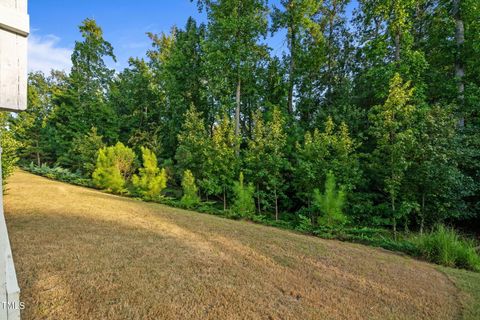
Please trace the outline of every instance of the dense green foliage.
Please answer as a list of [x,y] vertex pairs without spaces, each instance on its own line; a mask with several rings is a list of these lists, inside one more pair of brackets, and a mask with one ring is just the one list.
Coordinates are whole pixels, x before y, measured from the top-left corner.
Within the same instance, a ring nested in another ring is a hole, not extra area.
[[454,230],[440,225],[432,231],[419,236],[413,240],[420,252],[420,254],[428,260],[449,267],[456,267],[473,270],[480,272],[480,256],[475,249],[476,244],[469,240],[461,238]]
[[317,189],[314,190],[313,202],[313,206],[321,212],[318,221],[319,225],[323,225],[329,227],[334,227],[344,225],[347,221],[343,211],[345,204],[345,189],[343,186],[337,187],[336,179],[334,175],[331,171],[327,173],[325,184],[324,192],[322,193]]
[[[266,0],[201,0],[198,7],[206,13],[207,24],[198,24],[191,17],[183,28],[174,27],[169,34],[148,34],[153,44],[145,59],[131,58],[127,68],[117,73],[107,67],[107,59],[114,59],[113,49],[94,20],[86,19],[79,28],[83,39],[76,43],[72,57],[73,68],[69,74],[53,71],[49,76],[34,72],[29,77],[28,111],[11,118],[6,130],[18,143],[18,155],[25,164],[61,166],[88,179],[92,173],[96,185],[119,192],[129,190],[146,198],[151,196],[147,181],[158,179],[153,192],[157,196],[163,188],[162,166],[169,178],[164,194],[176,198],[181,198],[181,187],[188,183],[187,201],[212,203],[211,207],[238,210],[238,184],[233,183],[241,172],[253,186],[254,212],[250,219],[312,231],[330,225],[344,225],[342,230],[355,227],[389,228],[396,232],[415,230],[426,232],[439,223],[474,227],[480,216],[480,69],[478,57],[480,53],[480,8],[475,1],[419,0],[359,1],[350,21],[347,8],[352,1],[283,0],[273,7]],[[319,215],[329,217],[316,203],[327,184],[330,170],[345,194],[340,219],[317,219]],[[133,150],[121,163],[104,147],[118,142]],[[269,47],[264,39],[269,33],[286,36],[284,52]],[[151,150],[148,162],[139,168],[134,158],[144,147]]]
[[235,199],[232,208],[233,211],[243,217],[248,217],[252,215],[255,211],[255,206],[253,194],[254,194],[254,189],[253,184],[244,184],[244,177],[243,172],[240,172],[239,181],[234,183],[233,192],[234,190]]
[[200,203],[200,199],[198,193],[198,189],[196,185],[194,176],[190,170],[185,170],[183,174],[182,185],[183,195],[180,202],[184,207],[188,208],[192,208]]
[[0,132],[1,172],[2,184],[5,185],[8,177],[12,174],[15,167],[19,159],[18,154],[18,150],[21,148],[22,144],[15,138],[10,130],[7,130],[7,120],[5,114],[0,115]]
[[99,150],[95,169],[92,175],[93,181],[96,186],[103,189],[110,190],[116,193],[121,193],[125,191],[125,185],[133,170],[133,163],[135,159],[135,153],[129,148],[125,146],[119,141],[116,145],[103,148]]

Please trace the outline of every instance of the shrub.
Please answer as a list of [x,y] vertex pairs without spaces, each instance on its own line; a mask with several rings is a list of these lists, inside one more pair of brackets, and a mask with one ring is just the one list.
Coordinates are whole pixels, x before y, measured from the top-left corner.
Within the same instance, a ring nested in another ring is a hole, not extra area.
[[22,167],[26,170],[39,175],[44,176],[48,178],[57,180],[69,183],[87,187],[92,187],[92,181],[81,176],[80,174],[71,172],[70,170],[56,166],[54,167],[50,167],[45,163],[40,166],[37,166],[30,162],[30,165],[26,167]]
[[121,193],[125,191],[125,183],[131,173],[135,156],[134,152],[129,148],[118,142],[115,146],[105,147],[99,150],[96,164],[96,168],[92,175],[93,181],[96,186],[117,193]]
[[11,132],[3,128],[0,131],[0,137],[2,156],[1,163],[2,169],[2,181],[4,185],[8,177],[12,174],[19,159],[17,155],[17,150],[22,144],[16,140],[13,136]]
[[198,193],[198,189],[195,183],[195,179],[191,171],[187,169],[185,170],[183,175],[182,182],[183,195],[180,202],[183,206],[187,208],[191,208],[199,204],[200,200]]
[[248,217],[252,215],[255,211],[255,204],[253,196],[255,190],[253,184],[244,185],[244,179],[243,172],[240,172],[239,181],[234,183],[233,189],[235,197],[234,203],[231,210],[243,217]]
[[457,267],[480,272],[480,258],[475,249],[475,242],[461,238],[454,229],[448,228],[442,225],[440,225],[430,232],[420,235],[413,239],[414,244],[417,246],[420,253],[423,257],[429,261],[449,267]]
[[143,163],[143,167],[139,169],[139,176],[133,175],[132,182],[134,186],[143,197],[149,200],[156,199],[160,198],[162,190],[166,188],[167,182],[167,174],[165,169],[158,169],[157,159],[155,155],[152,151],[147,148],[141,147]]
[[313,225],[310,218],[300,213],[298,217],[299,219],[298,225],[295,228],[296,230],[310,233],[311,232],[313,231]]
[[345,194],[343,186],[337,191],[335,176],[330,170],[327,174],[325,184],[325,191],[322,195],[317,188],[314,191],[313,203],[315,207],[319,209],[322,215],[318,220],[319,224],[329,227],[333,227],[345,224],[347,220],[342,211],[345,204]]

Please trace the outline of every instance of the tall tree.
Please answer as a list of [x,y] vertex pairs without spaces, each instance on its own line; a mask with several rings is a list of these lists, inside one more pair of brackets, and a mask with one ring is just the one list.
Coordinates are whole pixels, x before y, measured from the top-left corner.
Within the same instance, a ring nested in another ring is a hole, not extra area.
[[49,119],[52,138],[56,144],[56,156],[64,155],[72,146],[73,139],[77,136],[86,134],[92,127],[96,127],[101,135],[108,141],[114,141],[117,136],[117,125],[116,114],[107,102],[107,95],[112,79],[114,71],[107,67],[104,58],[108,57],[116,61],[111,44],[104,39],[102,30],[93,19],[85,19],[79,28],[83,38],[81,42],[77,41],[72,55],[72,69],[67,81],[67,88],[55,95],[54,102],[55,106]]
[[53,83],[40,71],[35,73],[30,73],[28,79],[27,102],[28,105],[26,110],[11,118],[12,132],[16,140],[21,141],[21,146],[19,149],[19,156],[24,160],[34,160],[39,167],[47,154],[44,149],[45,137],[45,132],[44,127],[52,108],[52,90]]
[[376,147],[372,153],[375,170],[379,177],[383,186],[383,190],[387,195],[390,203],[391,219],[395,236],[397,231],[397,222],[405,213],[399,205],[401,202],[400,191],[404,183],[406,171],[411,166],[410,157],[414,146],[415,137],[412,125],[415,110],[415,106],[410,104],[414,90],[410,88],[410,82],[404,83],[399,74],[395,75],[390,82],[390,89],[389,94],[384,104],[376,106],[371,110],[370,117],[372,124],[371,129],[371,133],[376,142]]
[[287,139],[285,131],[285,120],[279,108],[274,108],[271,120],[265,123],[261,112],[258,110],[254,116],[254,127],[251,139],[249,139],[245,157],[245,163],[250,181],[254,181],[256,188],[257,205],[259,213],[264,209],[269,209],[273,208],[277,221],[279,218],[279,213],[280,209],[279,198],[282,197],[285,186],[283,174],[287,168],[288,164],[285,153],[286,143]]
[[177,137],[180,131],[179,123],[183,123],[188,107],[193,104],[202,114],[206,125],[211,127],[215,118],[215,110],[207,105],[206,99],[204,66],[202,62],[203,50],[201,45],[205,38],[205,28],[203,24],[197,25],[196,21],[190,17],[186,24],[185,29],[173,28],[169,35],[163,34],[159,35],[149,34],[153,42],[153,47],[148,53],[150,60],[150,65],[154,75],[154,84],[159,89],[162,99],[159,108],[163,124],[162,133],[163,157],[168,158],[173,157],[178,144]]
[[207,194],[216,195],[223,195],[223,200],[224,210],[227,210],[227,192],[230,190],[232,182],[237,173],[239,161],[235,153],[235,149],[237,145],[236,139],[232,122],[227,114],[224,114],[222,118],[218,117],[213,129],[212,137],[209,141],[209,148],[207,157],[205,163],[204,179],[198,183],[203,187]]
[[242,89],[251,76],[259,61],[267,56],[266,46],[259,43],[260,38],[267,36],[267,8],[265,0],[198,0],[199,9],[206,9],[209,22],[207,38],[204,45],[205,57],[209,86],[215,98],[224,110],[230,113],[232,97],[234,97],[235,135],[239,138],[241,134],[241,111],[243,93]]
[[178,174],[182,174],[188,169],[196,179],[201,181],[206,175],[206,160],[208,159],[209,143],[209,137],[207,133],[201,113],[197,111],[195,107],[192,104],[185,116],[185,120],[178,138],[179,145],[176,151],[175,158],[177,161]]
[[272,14],[273,25],[272,32],[275,32],[282,28],[286,28],[287,32],[286,36],[289,52],[288,59],[288,88],[287,109],[290,114],[293,114],[294,110],[293,102],[294,98],[295,87],[297,80],[297,61],[303,53],[302,42],[308,32],[317,38],[321,35],[319,24],[315,21],[315,17],[320,11],[322,0],[281,0],[280,3],[283,8],[274,7]]

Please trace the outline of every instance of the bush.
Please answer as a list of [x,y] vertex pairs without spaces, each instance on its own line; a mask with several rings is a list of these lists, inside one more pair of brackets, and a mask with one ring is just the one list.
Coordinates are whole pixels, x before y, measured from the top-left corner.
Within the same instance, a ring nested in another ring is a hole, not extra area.
[[304,215],[300,214],[299,215],[299,220],[298,224],[295,228],[296,230],[304,232],[311,233],[313,230],[313,225],[310,218]]
[[347,220],[342,211],[345,204],[345,195],[344,188],[340,186],[340,190],[337,190],[335,175],[330,171],[328,171],[325,183],[325,193],[321,194],[318,189],[314,189],[314,206],[319,209],[322,215],[318,220],[319,224],[329,227],[333,227],[345,224]]
[[240,172],[239,181],[234,183],[233,192],[234,190],[235,198],[234,203],[232,207],[232,211],[238,214],[243,217],[250,217],[255,211],[255,204],[253,196],[254,192],[254,187],[251,183],[247,185],[244,185],[244,179],[243,172]]
[[16,140],[13,136],[11,132],[1,127],[0,132],[0,139],[2,155],[2,163],[1,161],[2,169],[2,181],[4,185],[8,177],[12,174],[19,159],[17,155],[17,150],[22,144]]
[[412,240],[422,256],[429,261],[446,266],[462,268],[480,272],[480,257],[475,250],[475,244],[472,240],[463,239],[454,229],[448,228],[442,225],[440,225],[430,232],[416,237]]
[[138,191],[145,199],[150,200],[159,199],[161,196],[161,192],[166,188],[167,182],[167,174],[165,169],[159,170],[157,163],[157,159],[155,155],[152,151],[147,148],[141,147],[143,163],[143,167],[139,169],[139,176],[133,175],[132,182],[134,186]]
[[182,181],[183,195],[180,202],[184,207],[188,208],[192,208],[200,203],[200,199],[198,195],[198,189],[195,183],[195,178],[190,170],[185,170],[183,176]]
[[23,168],[28,171],[48,178],[65,182],[73,184],[88,187],[93,187],[92,181],[81,176],[80,174],[71,172],[70,170],[56,166],[54,167],[50,167],[46,164],[42,164],[41,166],[37,166],[32,163],[28,166]]
[[133,164],[135,157],[133,150],[123,145],[122,143],[118,142],[115,146],[105,147],[99,150],[95,171],[93,172],[92,176],[94,184],[98,187],[104,189],[117,193],[121,193],[125,192],[125,184],[133,169]]

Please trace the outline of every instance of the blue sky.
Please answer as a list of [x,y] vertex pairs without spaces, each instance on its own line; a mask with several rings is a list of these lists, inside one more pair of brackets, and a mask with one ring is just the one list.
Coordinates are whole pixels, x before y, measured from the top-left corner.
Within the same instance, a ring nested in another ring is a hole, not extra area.
[[[48,73],[51,68],[69,70],[70,66],[70,56],[76,40],[80,40],[78,26],[84,18],[94,18],[103,29],[105,39],[113,45],[118,62],[108,61],[109,65],[118,70],[125,68],[129,57],[142,57],[150,46],[150,42],[145,33],[150,32],[157,33],[169,31],[173,25],[183,27],[190,15],[200,22],[204,22],[206,18],[204,13],[199,13],[195,2],[188,0],[88,0],[29,0],[29,9],[31,28],[31,34],[29,40],[29,70],[40,70]],[[267,41],[275,54],[279,54],[284,48],[283,34],[279,34]],[[270,0],[270,6],[278,2],[278,0]]]

